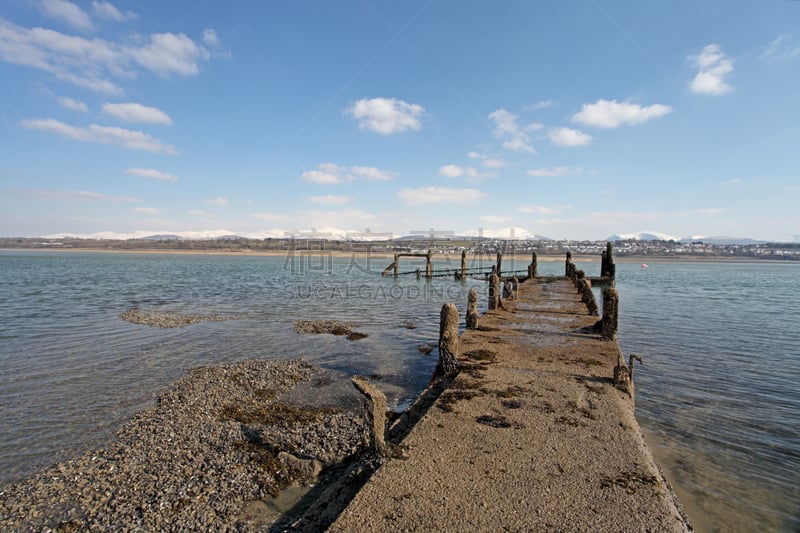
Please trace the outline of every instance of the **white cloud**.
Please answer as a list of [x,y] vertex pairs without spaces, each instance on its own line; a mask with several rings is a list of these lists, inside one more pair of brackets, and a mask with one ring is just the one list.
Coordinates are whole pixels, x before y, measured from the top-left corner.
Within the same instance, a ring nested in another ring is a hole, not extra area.
[[481,154],[473,151],[474,152],[469,152],[467,155],[468,158],[474,159],[481,158]]
[[18,192],[26,196],[42,200],[71,201],[82,201],[86,200],[93,201],[103,201],[115,203],[133,203],[141,201],[139,198],[127,196],[116,196],[90,191],[71,191],[59,190],[35,189],[33,190],[23,190]]
[[68,125],[53,119],[22,120],[22,126],[29,129],[56,134],[77,141],[119,145],[127,149],[138,150],[167,154],[172,154],[176,153],[175,147],[164,143],[140,131],[130,130],[117,127],[100,126],[93,123],[86,128]]
[[322,195],[318,196],[314,196],[307,198],[311,203],[327,205],[338,205],[350,203],[353,199],[352,197],[344,195]]
[[210,52],[183,34],[162,33],[150,35],[146,41],[139,38],[132,44],[121,44],[98,38],[88,39],[38,27],[30,29],[18,26],[0,17],[0,60],[45,71],[59,79],[94,91],[109,94],[117,94],[123,92],[109,77],[133,78],[137,75],[136,66],[141,67],[165,77],[174,74],[188,76],[199,73],[199,62],[210,59]]
[[555,177],[565,175],[571,172],[571,167],[561,166],[560,167],[548,168],[543,168],[531,169],[527,171],[527,175],[534,177]]
[[135,208],[132,208],[130,211],[137,213],[152,215],[156,215],[161,213],[161,210],[157,208],[147,207],[139,207]]
[[503,168],[508,165],[503,159],[497,158],[487,158],[482,161],[482,166],[489,168]]
[[536,150],[528,141],[521,137],[519,135],[508,141],[503,142],[502,146],[510,150],[520,152],[535,154]]
[[227,197],[223,196],[220,196],[215,198],[206,200],[207,201],[203,202],[209,205],[223,207],[228,205],[229,201]]
[[517,124],[518,116],[502,108],[488,114],[488,118],[493,122],[494,126],[493,134],[498,138],[506,138],[502,145],[509,150],[534,154],[536,150],[530,143],[530,136],[528,132],[542,128],[541,124],[530,124],[522,128]]
[[732,186],[739,185],[743,183],[743,180],[739,178],[732,178],[732,179],[721,181],[720,184],[726,186]]
[[355,178],[348,173],[347,167],[337,165],[333,163],[322,163],[317,166],[317,169],[303,172],[301,175],[302,180],[314,183],[326,185],[339,184],[351,181]]
[[210,47],[215,48],[219,47],[221,43],[214,29],[204,29],[202,35],[202,39],[204,44]]
[[372,181],[388,181],[392,179],[395,174],[393,171],[380,169],[375,167],[365,166],[354,166],[349,169],[350,171],[357,176]]
[[78,30],[91,30],[93,26],[90,17],[78,6],[65,0],[40,0],[39,4],[39,8],[44,15],[64,23]]
[[519,134],[520,129],[517,123],[518,116],[502,108],[501,108],[489,114],[489,118],[494,124],[494,132],[495,136],[500,137],[507,135],[513,136]]
[[687,57],[699,71],[690,84],[690,90],[695,93],[701,94],[722,95],[730,92],[733,88],[726,82],[726,77],[733,72],[733,60],[725,56],[719,45],[711,44],[704,47],[700,53]]
[[530,112],[548,108],[553,107],[559,102],[551,99],[546,100],[542,100],[531,105],[524,107],[524,110]]
[[172,119],[164,112],[154,107],[145,106],[137,103],[121,103],[115,104],[107,103],[102,106],[103,112],[107,114],[115,117],[125,122],[135,122],[172,125]]
[[199,46],[184,34],[163,33],[150,35],[150,43],[143,47],[130,50],[130,56],[138,63],[144,67],[162,76],[168,76],[174,73],[186,76],[198,74],[199,70],[199,61],[210,59],[210,52],[203,47]]
[[543,206],[537,205],[527,205],[525,206],[520,206],[517,210],[524,213],[529,213],[541,215],[553,215],[558,214],[559,210],[555,208],[551,208]]
[[154,169],[138,168],[128,168],[125,172],[129,175],[164,181],[175,182],[179,181],[178,177],[171,174]]
[[131,11],[123,13],[110,3],[106,1],[93,1],[92,5],[95,15],[99,18],[105,20],[109,20],[117,22],[122,22],[138,18],[137,14]]
[[326,185],[330,185],[341,184],[353,181],[357,177],[371,181],[388,181],[396,174],[392,171],[369,166],[354,166],[350,167],[331,163],[322,163],[314,170],[306,171],[301,174],[301,179],[309,182]]
[[61,96],[57,98],[59,103],[64,108],[85,113],[89,112],[86,104],[68,97]]
[[487,178],[495,177],[495,174],[490,172],[481,172],[474,167],[463,167],[452,164],[446,165],[439,168],[438,175],[449,178],[457,178],[462,176],[466,177],[468,181],[478,181]]
[[800,45],[792,35],[782,34],[773,40],[759,57],[760,60],[765,61],[784,59],[792,59],[800,56]]
[[671,112],[671,106],[656,104],[644,107],[638,104],[600,99],[596,103],[583,105],[581,110],[572,117],[572,121],[588,126],[604,128],[616,128],[624,124],[632,125],[646,122],[652,119],[663,116]]
[[564,127],[557,128],[551,128],[548,133],[548,136],[555,145],[570,147],[579,146],[588,144],[592,141],[592,137],[578,130]]
[[404,188],[398,192],[399,198],[407,205],[441,204],[445,203],[462,204],[475,202],[485,197],[487,194],[477,189],[460,189],[430,186],[415,189],[409,188]]
[[445,165],[439,168],[438,173],[441,176],[450,178],[454,178],[462,176],[465,172],[465,169],[457,165],[449,164],[450,165]]
[[385,135],[403,132],[407,130],[421,130],[421,118],[425,110],[419,104],[411,104],[395,98],[360,99],[345,110],[345,114],[359,121],[359,129],[370,131]]
[[489,223],[501,223],[510,221],[513,217],[503,216],[486,215],[478,218],[482,221]]

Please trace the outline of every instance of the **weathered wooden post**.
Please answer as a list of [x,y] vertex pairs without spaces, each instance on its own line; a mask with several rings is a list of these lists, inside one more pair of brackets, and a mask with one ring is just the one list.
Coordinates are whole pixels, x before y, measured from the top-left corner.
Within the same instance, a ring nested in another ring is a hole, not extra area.
[[571,277],[572,255],[570,251],[566,251],[565,272],[565,276],[567,277]]
[[502,274],[502,254],[501,252],[497,252],[497,259],[496,263],[497,269],[497,274],[500,275]]
[[529,277],[532,278],[537,276],[538,264],[537,265],[538,259],[536,252],[532,252],[532,260],[530,265],[529,266]]
[[586,304],[589,315],[596,316],[598,315],[598,307],[592,288],[591,281],[587,278],[579,278],[579,290],[582,295],[582,302]]
[[467,264],[466,257],[466,250],[462,250],[461,259],[461,279],[464,280],[466,279]]
[[431,279],[432,277],[433,270],[432,269],[432,254],[431,250],[428,250],[426,258],[426,279]]
[[602,330],[602,337],[608,340],[613,340],[617,338],[618,316],[618,309],[619,305],[618,298],[618,293],[616,289],[612,287],[607,287],[602,291],[603,301]]
[[519,283],[519,278],[515,275],[512,279],[512,299],[516,300],[518,299]]
[[456,307],[453,303],[447,303],[442,306],[440,316],[439,359],[436,368],[430,382],[431,385],[444,378],[454,377],[458,372],[458,362],[457,358],[458,350],[458,311]]
[[605,275],[609,277],[613,286],[615,279],[615,266],[613,258],[613,246],[611,242],[607,242],[606,255],[606,261],[607,271]]
[[397,277],[399,273],[399,256],[398,254],[394,254],[394,276]]
[[370,450],[375,452],[381,455],[385,455],[386,449],[384,435],[386,419],[386,398],[384,394],[370,383],[364,376],[352,376],[351,381],[356,389],[364,395],[366,402],[367,436],[367,440]]
[[466,315],[466,328],[471,330],[478,329],[478,322],[479,318],[477,305],[478,303],[478,293],[475,288],[471,288],[468,293],[468,299]]
[[488,309],[491,310],[497,309],[498,307],[500,296],[500,280],[498,275],[493,271],[490,277],[490,282],[488,300]]
[[606,277],[608,272],[607,252],[606,251],[602,251],[601,256],[601,277]]
[[416,270],[416,278],[418,281],[421,277],[421,271],[418,267]]
[[503,284],[503,299],[512,299],[512,284],[510,280],[506,278]]

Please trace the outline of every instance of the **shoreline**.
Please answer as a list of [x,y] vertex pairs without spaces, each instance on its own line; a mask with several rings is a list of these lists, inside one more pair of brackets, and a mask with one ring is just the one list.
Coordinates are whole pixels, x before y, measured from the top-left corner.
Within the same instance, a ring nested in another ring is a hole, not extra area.
[[[163,391],[153,406],[131,417],[107,444],[42,469],[28,477],[0,487],[0,530],[23,531],[68,530],[126,530],[132,527],[149,531],[166,530],[213,531],[234,528],[241,531],[255,531],[278,517],[279,510],[259,509],[254,515],[252,504],[265,501],[288,486],[300,487],[315,482],[317,474],[327,465],[338,464],[359,451],[364,431],[359,397],[348,383],[345,389],[330,372],[299,360],[248,359],[237,363],[195,367]],[[318,393],[311,404],[297,390],[327,391],[323,401]]]
[[[132,250],[100,248],[0,248],[0,252],[48,253],[52,252],[69,254],[82,253],[137,255],[219,256],[234,257],[285,257],[291,255],[302,257],[320,257],[345,258],[369,256],[370,258],[392,260],[395,252],[323,250],[269,250],[249,251],[215,250],[141,249]],[[683,255],[678,256],[622,255],[614,254],[615,263],[740,263],[749,264],[794,264],[799,262],[794,260],[784,259],[744,257]],[[531,252],[502,255],[504,261],[514,261],[526,265],[530,263]],[[433,253],[433,263],[460,260],[460,253]],[[537,261],[545,263],[562,262],[566,259],[564,254],[545,255],[537,251]],[[573,254],[573,262],[597,262],[598,258],[597,254],[587,255]],[[490,264],[494,262],[496,257],[495,253],[467,255],[468,261],[481,257]]]

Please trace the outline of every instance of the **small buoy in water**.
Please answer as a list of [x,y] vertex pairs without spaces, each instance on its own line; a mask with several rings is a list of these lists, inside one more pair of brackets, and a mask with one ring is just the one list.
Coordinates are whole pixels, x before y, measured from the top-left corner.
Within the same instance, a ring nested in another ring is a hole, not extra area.
[[648,265],[644,263],[642,263],[641,266],[641,268],[648,268]]

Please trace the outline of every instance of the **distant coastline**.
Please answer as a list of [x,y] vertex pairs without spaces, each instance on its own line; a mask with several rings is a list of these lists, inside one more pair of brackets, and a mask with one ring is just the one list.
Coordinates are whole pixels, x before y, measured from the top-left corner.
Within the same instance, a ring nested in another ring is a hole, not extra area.
[[[267,239],[263,240],[241,239],[194,240],[172,239],[157,240],[145,239],[120,240],[21,238],[0,238],[0,250],[15,251],[38,251],[153,254],[235,255],[244,256],[316,256],[323,254],[333,257],[350,257],[354,255],[368,255],[374,258],[392,258],[395,253],[420,252],[432,251],[433,259],[458,256],[465,250],[470,257],[494,258],[499,251],[507,258],[528,262],[535,251],[540,262],[561,261],[569,250],[577,261],[597,258],[604,249],[607,241],[513,241],[493,239],[459,240],[398,239],[387,241],[357,241],[293,239]],[[754,261],[800,261],[800,243],[730,244],[679,243],[672,241],[652,241],[629,240],[613,242],[615,259],[622,262],[729,261],[747,262]]]

